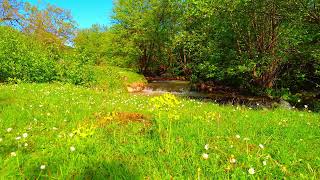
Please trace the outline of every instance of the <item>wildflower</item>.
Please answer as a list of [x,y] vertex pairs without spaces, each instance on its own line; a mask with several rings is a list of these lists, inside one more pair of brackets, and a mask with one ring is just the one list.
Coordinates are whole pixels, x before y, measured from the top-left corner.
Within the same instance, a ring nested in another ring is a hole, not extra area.
[[249,141],[250,139],[246,137],[247,138],[242,139],[245,141]]
[[28,143],[25,143],[24,146],[27,147],[28,145]]
[[308,107],[308,105],[304,105],[305,109],[309,108]]
[[209,148],[209,144],[207,144],[204,146],[205,150],[208,150]]
[[263,165],[266,166],[267,165],[267,161],[263,161]]
[[248,171],[248,173],[252,175],[255,174],[255,169],[251,167]]
[[75,151],[75,147],[73,146],[71,146],[70,149],[71,152]]
[[209,155],[205,153],[204,152],[202,156],[203,158],[203,159],[207,160],[209,156]]
[[70,133],[69,136],[72,137],[75,135],[72,133]]
[[235,158],[232,156],[231,157],[229,160],[231,164],[235,164],[237,162]]
[[7,128],[7,132],[11,132],[12,130],[12,128]]
[[25,132],[22,136],[24,137],[22,138],[25,138],[29,135],[26,133]]
[[299,98],[298,102],[300,103],[301,101]]
[[42,170],[43,170],[47,167],[45,165],[41,165],[40,168]]
[[58,130],[58,128],[54,127],[53,126],[53,130]]
[[13,157],[17,156],[16,155],[16,152],[12,152],[9,154]]
[[264,145],[263,144],[259,144],[259,147],[262,149],[264,149]]
[[240,135],[236,135],[236,138],[239,139],[240,139]]
[[20,140],[21,138],[21,136],[19,136],[15,138],[17,139],[15,140]]

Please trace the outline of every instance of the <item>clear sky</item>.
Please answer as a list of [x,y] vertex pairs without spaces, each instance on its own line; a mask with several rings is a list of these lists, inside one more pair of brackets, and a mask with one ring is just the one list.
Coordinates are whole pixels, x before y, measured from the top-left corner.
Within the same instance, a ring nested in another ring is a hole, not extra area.
[[44,4],[48,3],[70,10],[72,15],[74,19],[78,24],[80,28],[87,28],[94,24],[110,25],[111,23],[110,16],[112,15],[113,1],[114,0],[24,0],[33,4],[39,4],[40,1],[40,7]]

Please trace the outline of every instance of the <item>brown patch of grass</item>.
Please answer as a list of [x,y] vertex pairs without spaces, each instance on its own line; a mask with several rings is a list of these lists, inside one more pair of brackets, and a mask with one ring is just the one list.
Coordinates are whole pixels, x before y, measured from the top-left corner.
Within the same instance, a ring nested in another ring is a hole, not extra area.
[[98,119],[97,123],[99,127],[104,127],[109,124],[113,122],[117,122],[125,125],[131,123],[140,123],[147,127],[151,126],[152,124],[149,116],[140,113],[124,112],[114,112],[106,115],[96,114],[96,118]]

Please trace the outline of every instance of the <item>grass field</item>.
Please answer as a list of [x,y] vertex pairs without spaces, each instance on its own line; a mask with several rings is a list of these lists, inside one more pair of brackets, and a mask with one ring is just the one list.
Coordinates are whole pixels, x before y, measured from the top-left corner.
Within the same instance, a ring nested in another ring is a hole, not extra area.
[[[302,111],[278,109],[272,110],[252,110],[245,107],[221,106],[215,104],[177,98],[171,95],[165,95],[158,97],[139,96],[126,93],[121,90],[105,91],[98,88],[91,88],[62,84],[20,84],[16,85],[0,85],[0,176],[4,179],[172,179],[273,179],[281,179],[285,178],[294,179],[320,179],[320,114]],[[121,88],[121,83],[113,89]],[[140,79],[136,77],[132,81]]]

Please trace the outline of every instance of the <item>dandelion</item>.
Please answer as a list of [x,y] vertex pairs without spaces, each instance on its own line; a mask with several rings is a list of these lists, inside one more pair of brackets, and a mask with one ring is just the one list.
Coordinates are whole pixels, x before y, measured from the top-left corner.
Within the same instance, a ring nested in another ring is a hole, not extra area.
[[47,167],[45,165],[41,165],[40,168],[42,170],[43,170]]
[[70,149],[71,152],[74,152],[75,151],[75,147],[73,146],[71,146]]
[[267,165],[267,161],[263,161],[263,166],[266,166]]
[[205,150],[208,150],[209,148],[209,144],[207,144],[204,146]]
[[263,144],[259,144],[259,147],[262,149],[264,149],[264,145]]
[[27,138],[28,134],[27,133],[23,133],[22,137],[23,135],[23,138]]
[[207,160],[209,156],[209,155],[205,153],[204,152],[202,156],[203,158],[203,159]]
[[236,135],[236,138],[239,139],[240,139],[240,135]]
[[255,174],[255,169],[251,167],[248,171],[248,173],[252,175]]
[[12,130],[12,128],[7,128],[7,132],[11,132]]
[[16,152],[12,152],[9,154],[13,157],[17,156],[16,155]]
[[21,138],[21,136],[19,136],[15,138],[17,139],[15,140],[20,140]]

